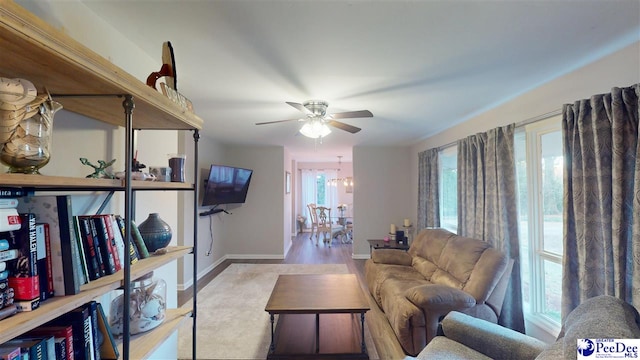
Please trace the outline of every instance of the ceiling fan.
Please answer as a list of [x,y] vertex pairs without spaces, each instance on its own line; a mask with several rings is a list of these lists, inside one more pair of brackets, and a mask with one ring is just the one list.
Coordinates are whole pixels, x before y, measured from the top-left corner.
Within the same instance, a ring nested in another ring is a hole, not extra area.
[[362,129],[336,120],[337,119],[356,118],[373,117],[373,114],[368,110],[353,111],[330,114],[326,113],[328,102],[321,100],[310,100],[303,103],[286,102],[286,103],[304,113],[307,117],[303,118],[290,119],[273,121],[256,123],[256,125],[260,125],[278,123],[292,121],[306,122],[299,131],[305,136],[313,138],[323,137],[331,132],[328,125],[351,133],[357,133]]

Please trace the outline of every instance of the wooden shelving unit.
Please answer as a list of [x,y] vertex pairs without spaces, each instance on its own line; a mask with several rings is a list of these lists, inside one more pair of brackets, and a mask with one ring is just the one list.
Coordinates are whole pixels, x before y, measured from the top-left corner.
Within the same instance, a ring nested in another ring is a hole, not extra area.
[[[132,129],[193,130],[195,146],[194,167],[197,170],[197,138],[204,121],[196,115],[184,110],[164,96],[59,30],[29,12],[10,0],[0,0],[0,77],[29,79],[41,93],[47,91],[68,110],[105,123],[125,127],[126,139],[126,158],[131,159]],[[104,277],[83,286],[78,295],[55,297],[42,303],[39,309],[32,312],[20,313],[0,321],[0,344],[49,321],[89,301],[120,287],[129,288],[131,280],[190,253],[197,253],[197,236],[194,222],[194,247],[171,247],[167,254],[142,260],[133,265],[123,262],[125,268],[116,274]],[[125,194],[125,219],[132,214],[131,201],[136,191],[196,191],[194,184],[135,181],[103,179],[92,179],[57,176],[43,176],[16,174],[0,174],[0,187],[21,187],[36,191],[66,191],[71,192],[120,191]],[[146,333],[124,338],[125,344],[120,344],[121,357],[136,359],[147,357],[188,318],[196,322],[196,307],[189,309],[167,309],[167,320],[159,327]],[[123,109],[125,99],[131,99],[135,105],[131,113]],[[194,255],[194,278],[197,270],[197,256]],[[197,222],[197,207],[194,203],[194,218]],[[197,184],[197,173],[194,169],[194,179]],[[194,286],[194,301],[196,297],[196,287]]]
[[[192,313],[190,309],[178,308],[180,309],[175,309],[167,310],[165,321],[157,328],[150,332],[143,333],[132,336],[131,341],[131,350],[129,355],[131,359],[144,359],[154,352],[162,342],[163,339],[165,339],[177,330],[181,326],[183,322],[187,320]],[[122,354],[123,349],[120,343],[119,350]]]
[[[43,324],[57,317],[61,314],[69,311],[96,298],[109,291],[117,289],[123,286],[123,272],[119,271],[118,273],[103,277],[81,287],[81,292],[77,295],[53,297],[42,303],[36,311],[20,313],[0,321],[2,328],[0,332],[0,344]],[[131,266],[132,278],[139,277],[191,252],[192,247],[170,247],[165,255],[154,256],[140,260],[135,264]]]
[[[112,190],[125,191],[125,181],[118,179],[103,179],[83,178],[56,176],[37,176],[26,174],[0,174],[0,186],[17,186],[31,188],[46,190],[62,188],[74,189],[80,191],[88,189],[105,190]],[[194,185],[189,183],[146,181],[132,181],[132,186],[133,190],[194,190]]]

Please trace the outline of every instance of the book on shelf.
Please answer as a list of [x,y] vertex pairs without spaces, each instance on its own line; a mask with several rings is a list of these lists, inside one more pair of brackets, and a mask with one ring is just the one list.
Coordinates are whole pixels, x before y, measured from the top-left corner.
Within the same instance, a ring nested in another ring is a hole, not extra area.
[[5,198],[18,198],[26,196],[30,194],[28,191],[22,188],[14,187],[0,187],[0,199]]
[[116,264],[112,247],[105,221],[103,217],[99,215],[95,216],[91,216],[92,225],[95,230],[95,234],[97,241],[99,247],[101,251],[102,260],[105,269],[105,273],[108,275],[114,274],[117,270],[116,269]]
[[114,217],[116,221],[118,227],[123,238],[123,243],[128,242],[130,258],[130,264],[136,263],[140,258],[140,256],[137,247],[132,238],[134,237],[131,235],[127,236],[126,231],[125,223],[123,218],[119,215],[115,215]]
[[15,231],[20,229],[21,225],[21,219],[16,208],[0,208],[0,232]]
[[0,309],[0,320],[12,316],[18,312],[17,307],[13,304],[9,305],[7,305]]
[[30,212],[35,213],[37,222],[48,224],[51,245],[54,294],[56,296],[73,295],[79,292],[80,283],[78,271],[79,265],[77,242],[71,241],[68,221],[71,214],[71,201],[69,196],[57,195],[59,196],[32,196],[21,199],[18,209],[21,212]]
[[40,223],[36,223],[36,230],[37,254],[37,262],[40,292],[40,300],[43,301],[52,297],[54,293],[53,288],[53,283],[52,270],[49,233],[48,228],[48,224]]
[[9,286],[8,278],[7,280],[0,280],[0,288],[2,288],[1,293],[0,292],[1,298],[0,309],[14,304],[15,299],[14,298],[14,289]]
[[[74,358],[73,337],[73,330],[71,325],[63,325],[59,326],[41,326],[31,330],[27,333],[30,335],[50,335],[55,337],[56,339],[61,338],[65,338],[64,348],[65,354],[64,358],[71,360],[75,359]],[[58,356],[55,358],[58,359]]]
[[98,326],[99,330],[102,334],[104,340],[100,348],[100,355],[102,359],[109,360],[117,360],[119,357],[119,353],[118,346],[114,337],[107,317],[105,313],[101,303],[97,303],[98,322]]
[[29,341],[34,341],[39,342],[42,346],[42,359],[48,360],[52,360],[56,359],[55,354],[55,340],[54,336],[49,335],[39,336],[32,336],[24,334],[17,337],[16,339],[20,340]]
[[34,213],[24,213],[20,215],[22,224],[19,230],[9,232],[9,241],[11,247],[18,250],[19,254],[18,258],[10,263],[9,267],[11,274],[9,277],[9,284],[14,290],[14,295],[16,300],[32,300],[40,297],[40,293],[37,260],[36,221]]
[[97,301],[91,301],[86,304],[89,310],[91,319],[91,323],[92,339],[93,350],[92,359],[101,360],[100,347],[105,339],[102,334],[99,330],[98,322],[98,318]]
[[15,299],[14,304],[19,312],[27,312],[35,310],[39,308],[40,304],[40,299],[39,297],[34,299],[28,300],[21,300]]
[[90,274],[91,271],[89,261],[85,253],[86,249],[86,244],[82,237],[76,215],[72,217],[76,245],[78,249],[78,253],[80,266],[79,271],[80,271],[84,282],[80,285],[88,283],[91,279]]
[[18,205],[19,202],[17,198],[0,198],[0,209],[11,208],[15,209]]
[[21,351],[21,355],[25,353],[29,355],[26,358],[30,360],[47,360],[46,347],[46,343],[44,339],[35,340],[31,339],[22,339],[16,338],[4,343],[7,345],[12,346],[16,346],[20,347]]
[[18,258],[19,254],[18,250],[16,249],[10,249],[8,250],[0,251],[0,261],[6,262],[7,261],[13,260]]
[[45,326],[64,326],[71,325],[73,334],[73,358],[77,360],[91,360],[93,352],[92,325],[89,307],[85,304],[73,310],[62,315],[46,324]]
[[104,265],[101,258],[100,251],[97,240],[94,236],[94,232],[89,218],[85,216],[75,216],[74,219],[78,227],[78,233],[82,241],[83,245],[86,267],[90,280],[95,280],[105,275]]
[[[121,269],[125,258],[125,245],[123,235],[122,237],[123,232],[122,232],[114,214],[109,214],[108,219],[110,221],[113,234],[113,237],[116,250],[117,251],[120,264]],[[130,253],[130,261],[134,260],[133,259]]]
[[67,353],[66,349],[67,345],[66,346],[67,342],[66,338],[62,338],[56,337],[55,340],[55,359],[58,360],[67,360]]
[[8,280],[10,273],[10,271],[8,270],[3,270],[5,271],[0,271],[0,281],[4,280]]
[[7,262],[5,261],[0,261],[0,271],[5,271],[7,268]]
[[135,222],[136,221],[131,220],[131,229],[133,240],[138,250],[138,254],[140,259],[144,259],[149,257],[150,255],[142,237],[142,236]]
[[105,226],[107,231],[108,239],[107,243],[110,248],[109,250],[113,255],[115,266],[115,270],[118,271],[122,269],[121,260],[120,255],[118,250],[118,246],[116,243],[115,234],[115,230],[112,224],[113,215],[108,214],[97,215],[100,216],[104,219]]
[[1,346],[0,344],[0,359],[5,360],[20,360],[21,356],[21,350],[19,346],[2,344]]
[[0,238],[0,251],[2,251],[9,250],[10,246],[9,241],[5,239]]

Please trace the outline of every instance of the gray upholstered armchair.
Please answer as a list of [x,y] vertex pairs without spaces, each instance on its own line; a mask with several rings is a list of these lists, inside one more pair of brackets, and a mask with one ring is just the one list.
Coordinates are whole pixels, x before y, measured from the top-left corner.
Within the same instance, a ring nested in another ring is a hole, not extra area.
[[[546,344],[534,338],[489,322],[458,312],[450,312],[441,322],[443,335],[436,337],[418,354],[417,359],[459,360],[464,359],[478,359],[525,360],[529,359],[544,360],[568,360],[577,358],[577,339],[613,338],[620,339],[640,338],[640,316],[633,306],[615,297],[603,295],[591,298],[582,303],[567,316],[556,343]],[[414,359],[408,356],[405,360]]]

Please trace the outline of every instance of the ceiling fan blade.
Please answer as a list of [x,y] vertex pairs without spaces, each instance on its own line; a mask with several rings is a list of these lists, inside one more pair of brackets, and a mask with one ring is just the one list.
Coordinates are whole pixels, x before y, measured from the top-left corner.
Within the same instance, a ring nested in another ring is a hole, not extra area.
[[368,110],[362,110],[358,111],[353,111],[337,113],[331,114],[330,117],[334,119],[356,118],[373,117],[373,114]]
[[260,125],[269,124],[285,122],[294,121],[301,121],[305,119],[287,119],[285,120],[281,120],[273,121],[263,122],[255,123],[255,125]]
[[362,129],[357,127],[344,123],[333,120],[330,120],[326,123],[329,125],[337,128],[351,133],[354,134],[360,131]]
[[301,104],[299,103],[289,102],[285,102],[289,105],[306,114],[314,114]]

